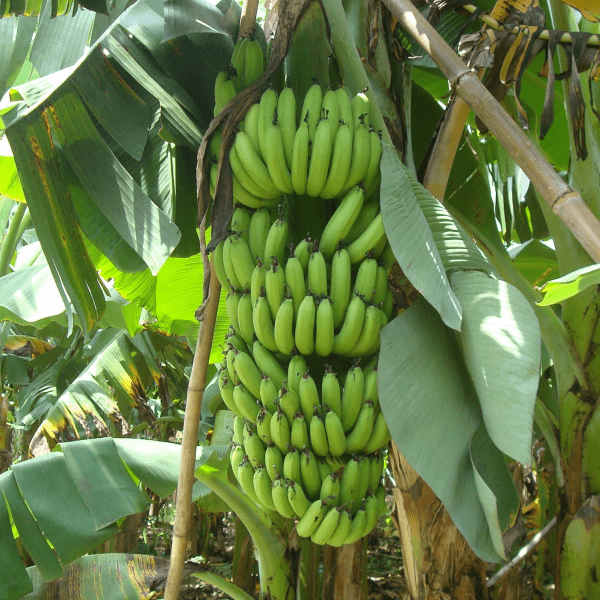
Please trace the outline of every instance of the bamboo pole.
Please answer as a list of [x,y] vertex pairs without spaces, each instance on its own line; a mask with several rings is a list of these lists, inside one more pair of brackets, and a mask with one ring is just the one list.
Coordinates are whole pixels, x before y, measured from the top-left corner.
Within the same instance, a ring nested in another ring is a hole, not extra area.
[[220,284],[214,270],[214,261],[210,260],[210,278],[208,298],[205,307],[193,361],[187,393],[187,397],[182,438],[180,469],[176,500],[176,511],[174,523],[171,556],[164,597],[165,600],[175,600],[179,599],[181,580],[186,556],[188,536],[192,518],[192,489],[194,481],[195,461],[202,399],[206,383],[206,378],[220,295]]
[[416,9],[409,0],[384,0],[385,4],[406,30],[421,46],[440,68],[457,94],[465,101],[511,155],[553,211],[565,224],[595,262],[600,262],[600,222],[585,203],[580,194],[565,183],[494,97],[490,94],[479,80],[476,73],[467,67],[452,49]]
[[252,35],[255,30],[256,18],[258,7],[258,0],[244,0],[242,8],[242,12],[240,20],[240,25],[238,33],[238,39]]

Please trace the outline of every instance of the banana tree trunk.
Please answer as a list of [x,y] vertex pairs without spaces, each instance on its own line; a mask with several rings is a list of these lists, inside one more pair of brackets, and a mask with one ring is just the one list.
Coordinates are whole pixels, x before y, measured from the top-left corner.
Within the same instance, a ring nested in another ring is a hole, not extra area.
[[423,481],[400,453],[393,441],[390,445],[389,462],[396,484],[394,489],[395,511],[392,515],[400,534],[404,569],[408,588],[413,600],[483,600],[488,598],[486,583],[486,565],[472,551],[462,535],[457,529],[439,500],[428,485]]
[[325,546],[323,550],[323,577],[322,600],[337,600],[341,598],[345,600],[366,600],[368,596],[367,583],[367,556],[366,552],[367,544],[366,537],[356,542],[336,548]]

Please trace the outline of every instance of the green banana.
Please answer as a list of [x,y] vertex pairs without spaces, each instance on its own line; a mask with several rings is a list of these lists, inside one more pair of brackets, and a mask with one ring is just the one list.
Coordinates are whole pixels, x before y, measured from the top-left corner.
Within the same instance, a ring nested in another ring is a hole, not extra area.
[[287,453],[288,447],[291,443],[291,432],[288,420],[282,410],[279,407],[277,411],[278,412],[274,413],[270,423],[271,435],[273,442],[284,456]]
[[330,199],[335,198],[340,195],[345,185],[351,165],[353,133],[349,124],[345,122],[341,122],[337,129],[335,138],[332,144],[332,150],[331,165],[329,168],[325,184],[320,193],[320,196],[325,199]]
[[272,122],[277,104],[277,93],[272,88],[268,88],[261,96],[259,104],[258,129],[258,137],[260,150],[260,154],[264,160],[267,154],[266,141],[265,132],[266,134],[267,125]]
[[334,469],[330,464],[327,459],[321,458],[317,458],[317,464],[320,476],[321,482],[333,473]]
[[230,148],[229,156],[229,160],[233,175],[238,181],[241,186],[254,196],[268,200],[276,199],[281,196],[281,192],[275,188],[267,189],[259,185],[249,173],[241,160],[235,144]]
[[330,259],[334,254],[341,240],[343,240],[356,220],[361,210],[364,200],[364,190],[362,186],[356,185],[350,189],[328,222],[323,232],[319,246],[321,252],[326,259]]
[[335,457],[343,455],[346,450],[346,439],[345,434],[340,417],[332,410],[326,410],[324,421],[328,444],[330,454]]
[[334,343],[333,354],[346,355],[351,352],[359,337],[362,329],[366,309],[366,305],[360,296],[354,295],[347,307],[346,315],[342,327],[334,339]]
[[285,272],[283,267],[281,266],[276,257],[273,257],[273,261],[267,269],[265,284],[265,290],[270,309],[272,319],[275,320],[281,305],[284,299],[285,289]]
[[382,265],[388,272],[393,266],[397,262],[392,249],[388,241],[388,243],[385,246],[383,251],[379,259]]
[[301,452],[300,464],[303,488],[308,498],[312,500],[318,498],[321,486],[321,478],[317,459],[313,451],[305,447]]
[[395,305],[394,302],[393,294],[389,285],[386,291],[386,296],[383,305],[382,310],[388,321],[391,319],[394,314]]
[[254,148],[258,155],[262,158],[258,136],[258,126],[260,109],[258,102],[249,108],[244,118],[244,131],[251,140]]
[[296,515],[301,518],[306,514],[311,504],[310,500],[306,496],[302,488],[301,484],[293,481],[285,481],[288,485],[288,499]]
[[366,512],[364,508],[360,508],[354,516],[353,516],[351,525],[350,530],[343,544],[350,544],[354,543],[363,537],[367,523],[367,516]]
[[260,398],[260,388],[262,379],[262,375],[251,356],[245,352],[239,351],[234,355],[233,362],[235,371],[241,382],[256,399]]
[[334,326],[333,309],[331,299],[327,297],[323,297],[319,302],[316,313],[315,351],[318,356],[325,357],[331,354],[333,350],[335,333]]
[[304,298],[300,304],[297,315],[295,331],[295,344],[298,352],[306,356],[311,355],[314,351],[315,338],[314,334],[316,315],[316,309],[313,295],[309,292]]
[[304,273],[307,273],[308,268],[308,264],[314,245],[310,237],[308,236],[300,242],[294,249],[295,253],[299,260],[302,266]]
[[277,352],[278,348],[274,336],[274,325],[272,321],[269,304],[265,294],[261,294],[257,299],[253,309],[253,322],[255,333],[259,341],[267,348],[273,352]]
[[249,228],[251,216],[249,210],[243,206],[236,206],[234,209],[229,226],[229,230],[237,234],[243,238],[246,243],[248,243],[249,237]]
[[362,407],[362,403],[364,387],[364,375],[362,370],[358,365],[354,365],[347,373],[342,394],[341,405],[342,414],[341,419],[344,430],[346,433],[354,426]]
[[237,349],[230,344],[225,356],[226,360],[227,368],[228,375],[230,380],[235,384],[242,383],[235,369],[233,361]]
[[383,474],[384,462],[383,454],[381,452],[377,452],[369,456],[371,464],[370,473],[369,488],[372,490],[376,490],[380,483]]
[[270,227],[265,244],[264,257],[264,263],[267,268],[271,265],[274,256],[281,265],[285,264],[285,254],[287,247],[289,226],[286,220],[280,217]]
[[272,482],[266,470],[263,466],[260,466],[255,468],[253,479],[253,484],[256,495],[260,501],[261,504],[271,510],[276,511],[276,508],[273,502],[272,489]]
[[310,434],[310,442],[314,453],[318,456],[326,456],[329,451],[329,446],[324,421],[320,415],[316,406],[310,423],[309,436]]
[[323,519],[316,529],[310,537],[312,542],[316,544],[322,545],[326,544],[337,528],[340,518],[340,512],[337,507],[334,506],[329,508]]
[[232,346],[236,349],[242,351],[246,352],[248,349],[248,347],[243,339],[236,331],[232,324],[230,326],[226,335],[226,341]]
[[343,545],[350,532],[352,524],[352,517],[350,511],[338,507],[341,513],[338,524],[334,532],[326,543],[333,547],[339,547]]
[[352,121],[355,130],[359,125],[364,123],[368,130],[369,124],[370,102],[368,96],[363,92],[357,93],[351,101]]
[[294,416],[294,417],[291,429],[291,445],[299,450],[303,450],[305,448],[311,449],[312,448],[307,424],[301,411],[298,411]]
[[295,414],[300,410],[300,400],[298,395],[294,390],[286,388],[284,383],[284,387],[279,390],[278,401],[278,406],[282,409],[288,420],[291,429],[293,423]]
[[369,163],[366,174],[364,178],[364,185],[366,193],[366,197],[370,198],[375,192],[380,182],[381,175],[380,170],[380,163],[382,155],[382,149],[381,136],[379,132],[372,130],[370,132],[370,156]]
[[243,447],[243,441],[245,426],[244,420],[242,416],[237,416],[234,418],[233,431],[233,436],[232,438],[234,442]]
[[235,444],[232,448],[230,452],[230,461],[234,475],[239,467],[245,456],[243,446],[239,445],[240,444]]
[[302,122],[306,120],[309,130],[310,140],[314,142],[316,131],[321,115],[322,102],[323,96],[321,88],[319,84],[315,83],[310,87],[305,96],[300,116],[300,121]]
[[342,192],[344,192],[360,182],[364,182],[369,164],[371,148],[371,143],[369,129],[367,124],[360,122],[354,131],[352,150],[352,156],[349,170]]
[[277,111],[283,142],[285,158],[288,169],[291,171],[292,167],[292,161],[295,135],[297,130],[296,117],[296,98],[292,88],[286,87],[280,92],[278,100]]
[[261,293],[265,293],[266,275],[266,270],[260,258],[253,271],[251,279],[250,289],[250,293],[251,301],[253,306],[255,305],[257,299]]
[[315,297],[327,296],[327,268],[324,255],[316,249],[311,253],[308,265],[307,285],[309,293],[311,293]]
[[250,219],[248,230],[249,236],[248,243],[252,257],[257,265],[258,259],[264,262],[264,252],[267,238],[271,223],[269,210],[265,208],[261,208],[254,211]]
[[274,337],[280,352],[289,356],[293,351],[295,342],[293,329],[294,319],[294,310],[292,298],[285,298],[279,307],[275,320],[274,329]]
[[262,208],[270,208],[276,206],[279,198],[267,199],[255,195],[248,191],[240,182],[234,174],[232,174],[232,188],[234,201],[247,207],[255,209]]
[[387,445],[391,438],[391,434],[385,421],[384,413],[380,411],[375,420],[372,432],[363,450],[364,454],[370,454],[379,450]]
[[296,194],[301,195],[305,194],[306,190],[308,171],[309,148],[310,140],[309,127],[307,121],[303,120],[297,130],[294,139],[292,154],[291,177],[293,187]]
[[257,340],[256,339],[252,347],[252,354],[257,366],[261,372],[271,378],[277,390],[281,388],[284,382],[287,378],[287,374],[282,367],[273,353]]
[[[270,422],[272,417],[272,413],[265,407],[263,406],[260,410],[257,417],[257,421],[256,428],[258,436],[262,441],[265,444],[271,443],[272,441],[270,430]],[[266,465],[265,459],[263,455],[263,459],[261,462]]]
[[272,481],[273,481],[278,477],[283,477],[283,455],[280,449],[272,442],[269,442],[265,451],[265,467]]
[[[257,185],[271,193],[275,196],[280,195],[280,190],[278,189],[270,175],[267,167],[256,151],[249,136],[241,131],[237,133],[234,145],[238,156],[243,166]],[[260,140],[260,122],[259,120],[259,142]],[[244,184],[242,180],[239,181]]]
[[360,212],[351,228],[343,240],[346,244],[350,244],[360,236],[380,211],[379,198],[372,198],[372,199],[364,201]]
[[241,298],[241,294],[232,288],[226,298],[226,310],[228,318],[230,322],[233,326],[236,331],[239,331],[238,308],[239,302]]
[[381,308],[383,307],[386,297],[389,283],[387,272],[385,268],[380,264],[378,264],[376,278],[374,286],[374,290],[370,300],[375,304]]
[[213,252],[213,260],[215,268],[215,272],[220,283],[222,287],[226,289],[230,287],[230,284],[227,277],[224,265],[223,259],[223,255],[224,241],[221,241],[215,248]]
[[294,354],[288,366],[288,374],[287,379],[289,388],[293,390],[299,395],[300,382],[304,374],[307,370],[307,365],[304,356],[300,354]]
[[249,40],[244,46],[243,50],[245,51],[244,82],[244,88],[249,86],[263,74],[264,68],[264,57],[261,45],[258,40]]
[[382,322],[380,309],[375,304],[369,304],[366,308],[362,330],[354,346],[348,356],[367,356],[376,352],[379,348],[379,336]]
[[320,495],[320,500],[327,500],[330,505],[337,505],[341,487],[340,476],[340,471],[334,471],[324,478],[321,486]]
[[353,133],[354,127],[354,122],[351,103],[346,87],[341,87],[335,90],[338,102],[340,121],[348,124],[350,128],[351,133]]
[[238,278],[233,261],[232,254],[233,240],[233,236],[230,236],[224,239],[223,256],[223,262],[227,278],[230,283],[232,288],[238,293],[243,291],[243,288]]
[[255,424],[256,422],[260,408],[256,398],[249,392],[243,384],[240,383],[235,385],[233,393],[234,401],[244,418],[245,418]]
[[367,516],[366,521],[365,530],[363,536],[368,535],[375,527],[382,513],[382,508],[380,498],[375,494],[371,494],[367,496],[365,503],[365,511]]
[[322,380],[321,393],[321,400],[323,407],[327,407],[331,410],[336,413],[338,417],[341,417],[341,388],[336,374],[330,365],[325,365],[325,373]]
[[244,87],[244,75],[246,56],[246,52],[244,51],[244,47],[248,42],[248,38],[240,38],[235,44],[231,59],[231,65],[235,70],[235,74],[232,78],[238,92]]
[[283,465],[283,475],[285,479],[302,485],[301,460],[301,453],[299,449],[290,447],[289,452],[285,455]]
[[244,450],[255,470],[260,465],[264,465],[265,455],[265,447],[257,432],[251,430],[246,433],[244,440]]
[[[360,499],[358,495],[359,486],[360,466],[359,467],[360,457],[353,457],[345,466],[341,476],[339,500],[339,505],[347,507],[352,510],[352,506],[357,499]],[[356,511],[351,511],[355,514],[356,514]]]
[[375,409],[378,407],[378,390],[377,386],[378,376],[378,372],[377,368],[367,372],[363,368],[363,373],[365,374],[363,394],[363,402],[369,400],[372,402]]
[[340,248],[333,255],[331,274],[330,293],[330,298],[332,301],[332,305],[334,320],[334,328],[338,329],[344,322],[350,301],[352,276],[351,273],[351,263],[349,255],[346,249]]
[[282,131],[278,124],[276,109],[275,116],[272,122],[267,124],[265,130],[265,138],[264,149],[266,153],[264,156],[270,176],[278,189],[283,193],[290,194],[294,192],[291,175],[286,163]]
[[346,437],[346,452],[353,454],[364,449],[368,441],[373,430],[375,415],[373,404],[369,399],[363,403],[355,424]]
[[219,72],[215,81],[214,90],[215,101],[214,112],[214,116],[217,116],[226,105],[236,96],[237,92],[234,83],[231,78],[231,73],[229,69],[224,70]]
[[234,269],[242,291],[249,291],[251,286],[251,280],[255,265],[250,252],[249,246],[243,237],[235,235],[230,237],[231,241],[231,245],[230,254]]
[[279,514],[286,518],[291,518],[297,515],[296,514],[289,501],[288,496],[288,489],[284,479],[278,476],[272,483],[272,498],[275,508]]
[[258,504],[262,504],[256,494],[254,487],[254,470],[249,460],[243,460],[239,466],[236,473],[236,477],[244,493],[254,502]]
[[[211,136],[209,144],[209,150],[211,159],[216,163],[219,159],[222,142],[222,132],[220,128],[215,130]],[[212,171],[211,172],[211,183],[213,178]]]
[[306,287],[304,271],[299,258],[294,252],[293,246],[290,250],[290,255],[285,265],[285,281],[292,300],[293,310],[293,317],[296,318],[299,306],[306,294]]
[[228,375],[227,369],[222,369],[219,373],[218,382],[221,396],[227,408],[235,414],[241,417],[241,413],[234,402],[233,393],[234,385]]
[[339,104],[336,93],[332,90],[328,90],[323,96],[321,114],[322,118],[329,119],[331,126],[331,143],[333,147],[339,125],[340,117],[340,111]]
[[355,294],[361,296],[365,301],[369,301],[374,291],[377,275],[377,270],[378,266],[377,261],[368,255],[365,260],[360,263],[355,280],[353,288]]
[[385,235],[385,231],[383,225],[382,213],[378,213],[366,230],[354,241],[347,247],[348,252],[352,264],[363,260],[370,251],[374,249]]
[[300,379],[298,387],[298,395],[300,399],[301,410],[306,421],[310,425],[314,412],[315,408],[320,408],[320,400],[316,384],[308,369],[307,369]]
[[315,500],[309,507],[303,517],[298,522],[296,526],[296,531],[299,536],[308,538],[313,534],[324,518],[326,505],[322,500]]
[[331,160],[332,145],[331,138],[331,122],[327,119],[321,119],[318,124],[316,129],[312,146],[306,186],[306,195],[313,197],[318,197],[326,182]]

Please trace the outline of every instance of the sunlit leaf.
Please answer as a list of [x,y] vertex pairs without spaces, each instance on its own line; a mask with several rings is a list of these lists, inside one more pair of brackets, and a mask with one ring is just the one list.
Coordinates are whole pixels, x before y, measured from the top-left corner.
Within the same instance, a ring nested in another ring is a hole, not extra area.
[[572,272],[566,275],[545,283],[541,290],[544,294],[543,300],[537,304],[541,306],[547,306],[561,302],[578,294],[578,293],[591,286],[600,284],[600,265],[591,265]]

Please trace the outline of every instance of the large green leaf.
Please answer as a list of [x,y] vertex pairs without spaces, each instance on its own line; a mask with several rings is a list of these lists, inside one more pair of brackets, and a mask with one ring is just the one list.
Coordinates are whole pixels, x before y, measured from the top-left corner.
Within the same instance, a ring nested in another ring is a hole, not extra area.
[[9,87],[16,79],[26,58],[35,29],[37,21],[37,18],[21,16],[15,17],[0,18],[0,56],[4,57],[0,65],[0,99]]
[[581,291],[591,286],[600,284],[600,265],[590,265],[590,266],[579,269],[568,274],[545,283],[541,290],[544,294],[544,298],[538,305],[545,306],[561,302],[576,295]]
[[12,199],[24,202],[25,200],[22,188],[17,171],[13,155],[7,140],[5,137],[0,137],[0,194]]
[[463,324],[459,335],[464,359],[478,395],[486,428],[493,441],[501,451],[526,465],[531,464],[531,451],[533,416],[539,377],[541,354],[541,341],[539,324],[531,306],[519,291],[509,284],[478,272],[457,272],[452,275],[451,283],[463,307]]
[[517,507],[514,503],[514,489],[506,485],[506,478],[496,475],[503,457],[493,443],[477,443],[483,438],[474,438],[484,423],[477,395],[470,380],[453,332],[444,325],[436,311],[423,300],[419,300],[382,329],[379,368],[379,391],[381,406],[393,438],[402,454],[442,501],[454,523],[480,558],[490,562],[498,562],[503,555],[498,548],[498,533],[512,519]]

